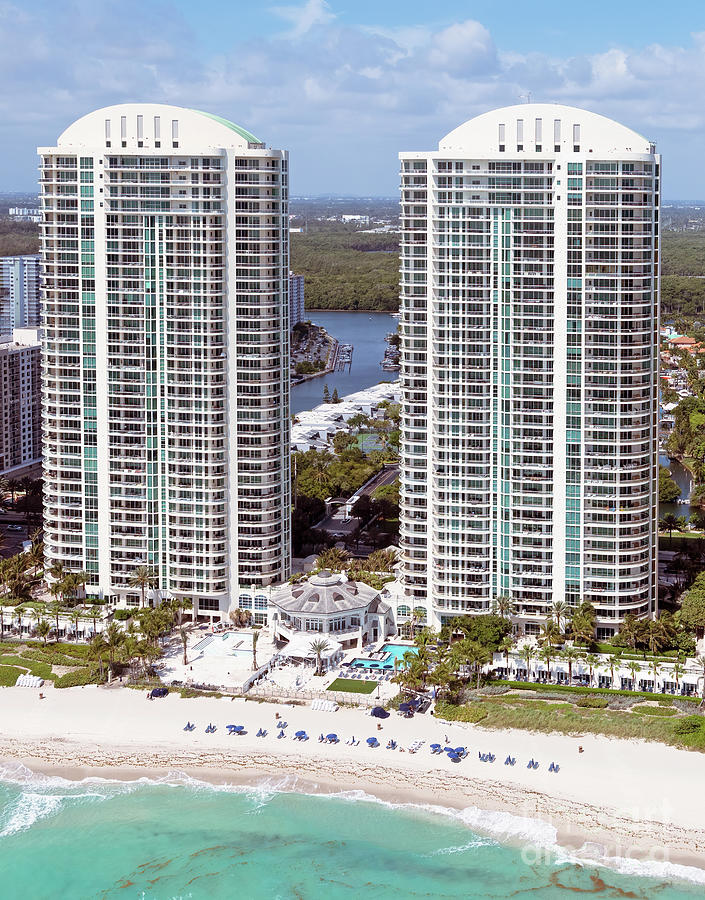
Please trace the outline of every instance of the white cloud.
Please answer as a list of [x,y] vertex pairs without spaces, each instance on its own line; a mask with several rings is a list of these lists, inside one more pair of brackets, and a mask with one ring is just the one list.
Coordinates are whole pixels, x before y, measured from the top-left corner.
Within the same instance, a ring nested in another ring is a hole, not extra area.
[[326,0],[308,0],[302,6],[278,6],[272,7],[272,12],[291,23],[292,27],[287,36],[293,38],[300,38],[307,34],[314,26],[327,24],[335,18]]
[[448,27],[433,36],[428,57],[430,66],[460,75],[483,73],[494,69],[496,65],[496,50],[489,31],[477,21],[469,20]]
[[[667,148],[666,187],[700,172],[705,113],[699,98],[705,95],[705,33],[698,34],[685,46],[614,47],[592,55],[546,54],[496,46],[484,25],[472,20],[434,30],[412,26],[396,29],[342,26],[322,0],[277,9],[292,26],[290,37],[235,42],[225,34],[219,55],[208,58],[200,51],[198,41],[171,6],[137,0],[70,0],[41,8],[29,2],[21,7],[0,0],[0,77],[5,89],[0,95],[0,157],[3,161],[1,190],[30,187],[36,178],[35,146],[50,144],[72,120],[99,106],[130,100],[151,100],[204,108],[236,120],[274,145],[291,148],[293,191],[395,192],[398,149],[432,149],[441,137],[464,120],[493,107],[516,103],[530,92],[534,101],[555,101],[587,107],[624,122]],[[705,197],[705,183],[689,190]]]

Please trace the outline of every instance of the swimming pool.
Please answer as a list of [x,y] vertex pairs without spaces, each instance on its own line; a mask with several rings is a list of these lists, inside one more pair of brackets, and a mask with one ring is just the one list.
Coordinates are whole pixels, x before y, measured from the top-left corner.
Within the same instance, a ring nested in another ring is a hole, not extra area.
[[226,633],[213,635],[213,639],[203,648],[204,655],[213,656],[225,656],[241,658],[252,657],[251,639],[249,636],[238,633],[228,632]]
[[372,660],[360,658],[353,659],[351,663],[351,667],[356,668],[364,668],[374,670],[393,671],[395,659],[403,660],[404,653],[409,652],[416,653],[415,649],[412,645],[390,644],[385,644],[381,649],[382,652],[386,652],[386,656],[380,660]]

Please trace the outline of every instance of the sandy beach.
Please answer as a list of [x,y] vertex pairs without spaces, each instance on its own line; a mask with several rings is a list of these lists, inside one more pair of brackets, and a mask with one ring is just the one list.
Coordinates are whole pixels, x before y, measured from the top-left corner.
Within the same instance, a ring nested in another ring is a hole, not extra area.
[[[269,784],[281,789],[321,793],[359,791],[391,803],[429,805],[463,811],[463,819],[475,830],[488,830],[515,842],[551,844],[551,834],[560,846],[578,855],[662,861],[705,868],[705,823],[699,789],[705,770],[704,755],[648,742],[487,730],[471,725],[442,723],[427,715],[404,719],[394,712],[377,730],[377,720],[357,708],[322,713],[303,706],[288,706],[229,698],[182,699],[175,695],[149,701],[143,691],[89,687],[60,690],[44,688],[45,699],[32,689],[4,688],[0,690],[0,759],[8,771],[19,762],[34,772],[78,780],[93,776],[122,780],[174,777],[179,773],[213,783],[239,785]],[[430,752],[428,744],[447,738],[453,746],[468,746],[469,756],[458,764]],[[277,739],[275,713],[288,723],[285,739]],[[318,734],[337,733],[339,744],[318,743]],[[229,736],[226,724],[245,725],[246,734]],[[296,730],[305,729],[311,739],[303,743],[291,739]],[[495,763],[481,763],[477,752],[494,752]],[[406,752],[384,749],[392,737]],[[381,742],[378,748],[367,747],[366,739],[374,735]],[[425,741],[417,753],[407,751],[413,741]],[[503,765],[507,754],[517,758],[515,767]],[[530,757],[541,763],[537,771],[526,767]],[[193,733],[182,730],[187,720],[197,725]],[[551,761],[560,765],[559,774],[548,772]],[[209,722],[217,726],[215,734],[204,733]],[[266,738],[255,737],[260,727],[269,730]],[[345,744],[354,735],[360,745]]]

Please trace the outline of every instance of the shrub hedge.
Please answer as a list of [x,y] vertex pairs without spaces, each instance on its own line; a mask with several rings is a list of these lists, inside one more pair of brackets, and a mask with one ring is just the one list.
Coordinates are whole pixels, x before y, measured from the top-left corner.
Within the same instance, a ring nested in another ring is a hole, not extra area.
[[81,668],[63,675],[56,679],[55,684],[55,688],[66,688],[96,683],[98,679],[98,673],[88,668]]

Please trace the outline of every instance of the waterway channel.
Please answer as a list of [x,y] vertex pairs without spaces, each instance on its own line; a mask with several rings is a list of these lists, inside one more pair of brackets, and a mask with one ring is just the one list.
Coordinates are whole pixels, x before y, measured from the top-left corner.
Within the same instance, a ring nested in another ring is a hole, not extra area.
[[[671,459],[663,453],[659,457],[659,463],[664,466],[670,469],[672,477],[681,490],[681,498],[687,501],[690,496],[692,488],[692,477],[689,471],[676,459]],[[681,503],[676,502],[674,503],[659,503],[659,518],[671,513],[677,516],[684,516],[688,518],[692,512],[689,502]]]
[[386,346],[385,335],[396,330],[398,320],[386,312],[307,311],[305,318],[325,328],[328,333],[342,343],[353,344],[352,363],[349,370],[333,372],[292,386],[290,400],[292,414],[311,409],[323,402],[323,388],[326,383],[330,392],[336,389],[341,397],[364,389],[382,381],[396,381],[399,372],[388,372],[380,368]]

